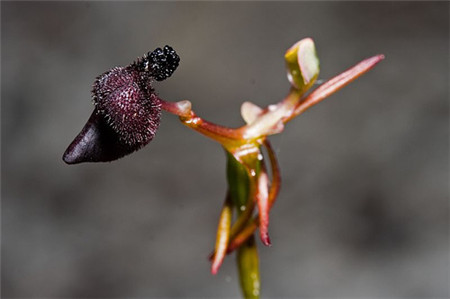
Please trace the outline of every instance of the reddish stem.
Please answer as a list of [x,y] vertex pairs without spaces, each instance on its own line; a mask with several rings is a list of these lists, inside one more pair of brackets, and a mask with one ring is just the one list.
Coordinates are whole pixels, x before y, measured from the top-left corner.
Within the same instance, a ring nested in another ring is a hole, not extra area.
[[228,246],[226,254],[227,253],[228,254],[232,252],[239,247],[253,235],[258,226],[258,222],[256,218],[255,218],[237,235],[233,238]]
[[180,119],[183,124],[197,131],[202,134],[215,140],[222,144],[230,145],[243,140],[243,135],[239,130],[221,126],[207,121],[197,116],[191,108],[191,104],[189,101],[171,102],[166,101],[158,97],[161,104],[161,108],[169,113],[177,115]]
[[192,111],[192,114],[188,117],[180,116],[180,119],[183,124],[214,140],[222,144],[222,145],[241,144],[243,139],[243,136],[238,130],[218,125],[205,120],[199,117]]
[[162,109],[168,112],[179,116],[180,117],[190,117],[194,114],[193,113],[191,109],[191,103],[188,101],[172,102],[168,102],[158,97],[159,102],[160,101]]

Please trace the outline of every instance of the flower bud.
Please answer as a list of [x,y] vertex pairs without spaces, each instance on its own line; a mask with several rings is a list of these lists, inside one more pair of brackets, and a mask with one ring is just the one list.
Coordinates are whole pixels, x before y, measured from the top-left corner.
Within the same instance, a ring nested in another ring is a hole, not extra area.
[[164,49],[158,48],[147,54],[142,58],[126,67],[116,67],[98,76],[93,85],[92,95],[95,109],[86,125],[65,152],[63,159],[66,163],[71,164],[86,162],[103,162],[115,160],[131,153],[143,147],[153,139],[159,126],[161,114],[161,104],[152,86],[153,80],[161,81],[172,75],[179,63],[179,57],[171,47],[165,45]]

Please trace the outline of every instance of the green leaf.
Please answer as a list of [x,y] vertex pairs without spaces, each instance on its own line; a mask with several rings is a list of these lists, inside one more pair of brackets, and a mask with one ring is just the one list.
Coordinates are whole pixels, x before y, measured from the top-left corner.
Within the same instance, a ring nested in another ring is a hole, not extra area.
[[285,58],[287,70],[287,75],[291,85],[302,93],[306,92],[314,83],[318,76],[320,68],[319,67],[319,60],[317,56],[314,41],[310,38],[306,38],[299,41],[286,51]]
[[238,212],[242,212],[241,211],[240,207],[246,205],[248,200],[250,185],[250,181],[248,176],[248,172],[244,165],[243,165],[238,161],[235,158],[230,152],[226,151],[227,155],[227,174],[228,186],[230,194],[231,200],[238,210]]

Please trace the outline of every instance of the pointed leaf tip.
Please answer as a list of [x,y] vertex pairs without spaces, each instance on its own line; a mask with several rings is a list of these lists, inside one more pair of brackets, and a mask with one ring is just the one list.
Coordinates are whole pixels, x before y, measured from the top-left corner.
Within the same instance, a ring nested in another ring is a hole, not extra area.
[[260,236],[261,238],[262,243],[266,246],[270,246],[269,247],[272,245],[268,233],[265,233]]
[[219,221],[219,224],[217,229],[216,240],[215,252],[212,257],[211,273],[214,275],[218,272],[219,269],[222,264],[226,254],[229,241],[230,237],[230,233],[233,210],[231,199],[229,193],[228,193],[223,206]]

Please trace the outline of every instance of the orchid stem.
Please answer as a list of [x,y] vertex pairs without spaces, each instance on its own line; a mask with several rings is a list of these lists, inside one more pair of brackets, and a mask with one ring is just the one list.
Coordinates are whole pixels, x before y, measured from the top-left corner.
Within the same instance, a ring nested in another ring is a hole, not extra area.
[[[264,142],[264,146],[266,147],[270,162],[271,166],[272,176],[271,186],[270,186],[268,202],[269,206],[269,211],[275,202],[279,192],[281,184],[281,176],[278,163],[276,157],[275,153],[272,147],[270,142],[266,139]],[[227,253],[230,253],[243,244],[248,238],[252,236],[255,231],[260,223],[258,214],[251,221],[247,222],[247,225],[239,230],[231,230],[231,238],[230,243],[227,250]]]

